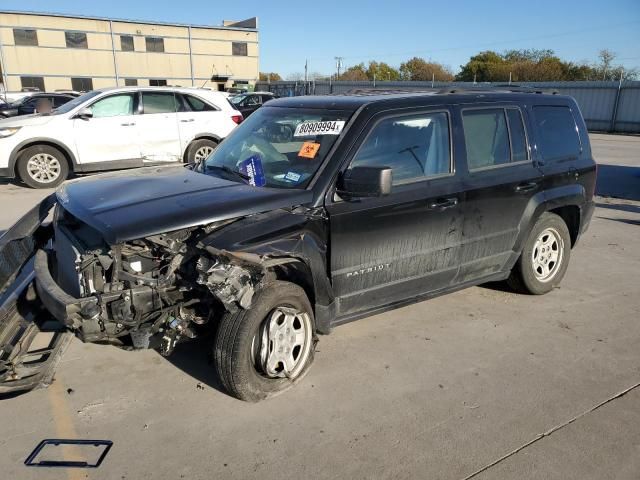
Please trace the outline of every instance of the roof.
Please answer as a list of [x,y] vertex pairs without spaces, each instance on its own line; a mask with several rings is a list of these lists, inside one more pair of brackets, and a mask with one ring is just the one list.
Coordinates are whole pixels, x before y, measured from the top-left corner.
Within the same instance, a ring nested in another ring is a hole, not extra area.
[[[234,22],[229,25],[216,25],[194,24],[179,23],[145,20],[103,17],[49,12],[21,11],[17,10],[0,10],[0,14],[30,15],[35,16],[43,16],[78,19],[105,21],[112,21],[126,23],[169,26],[198,28],[215,29],[243,31],[253,31],[257,32],[257,28],[251,28],[243,26],[247,21],[249,26],[251,24],[250,20],[254,20],[256,17],[244,21]],[[257,18],[255,23],[257,26]]]
[[[403,92],[397,91],[390,92],[369,90],[340,95],[283,97],[269,101],[269,106],[276,107],[286,107],[309,108],[344,110],[355,110],[364,105],[383,103],[403,104],[403,106],[409,106],[413,103],[429,104],[456,103],[465,103],[472,99],[481,99],[487,101],[514,101],[530,99],[533,93],[544,93],[539,91],[519,90],[487,89],[483,90],[475,89],[460,90],[456,89],[438,90],[434,89],[429,91],[407,91]],[[553,94],[553,98],[567,98],[567,97]],[[536,95],[534,99],[543,95]],[[446,98],[446,102],[442,101]]]

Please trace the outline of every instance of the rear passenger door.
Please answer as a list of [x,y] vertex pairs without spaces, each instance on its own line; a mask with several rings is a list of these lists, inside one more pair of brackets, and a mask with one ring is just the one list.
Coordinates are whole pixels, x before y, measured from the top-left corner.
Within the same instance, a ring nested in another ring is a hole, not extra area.
[[339,302],[339,316],[345,316],[419,296],[423,293],[437,291],[450,285],[456,274],[462,222],[461,208],[464,201],[461,182],[456,178],[453,163],[450,111],[446,109],[435,109],[409,114],[386,114],[373,121],[360,145],[350,159],[347,169],[362,165],[392,168],[393,184],[390,195],[375,198],[343,199],[335,195],[326,205],[330,220],[330,265],[333,288]]
[[182,154],[177,114],[178,102],[173,92],[165,91],[142,91],[141,96],[141,109],[140,114],[137,118],[137,132],[143,161],[151,163],[161,162],[182,161]]
[[221,116],[219,110],[198,97],[187,94],[177,94],[179,101],[179,110],[177,114],[178,124],[182,148],[183,152],[194,138],[199,134],[209,133],[214,134],[222,129],[216,127],[216,122],[220,122]]
[[486,278],[503,271],[513,258],[515,243],[519,232],[528,225],[522,220],[531,198],[542,190],[542,173],[532,160],[527,132],[525,110],[519,105],[492,105],[463,107],[458,111],[464,137],[466,164],[466,199],[462,232],[462,248],[459,273],[456,280],[459,284]]

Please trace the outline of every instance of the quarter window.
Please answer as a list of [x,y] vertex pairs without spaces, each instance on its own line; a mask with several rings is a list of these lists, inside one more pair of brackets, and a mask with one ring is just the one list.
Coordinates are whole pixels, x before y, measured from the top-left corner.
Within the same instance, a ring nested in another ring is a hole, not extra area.
[[577,157],[581,149],[577,126],[571,111],[568,107],[560,106],[537,106],[533,108],[539,139],[538,143],[542,156],[546,160],[556,160],[564,158]]
[[164,52],[164,39],[160,37],[145,37],[146,49],[147,52]]
[[118,116],[133,115],[134,95],[132,94],[117,94],[98,100],[90,107],[94,118],[101,118]]
[[121,46],[121,50],[124,51],[134,51],[134,41],[133,36],[125,35],[121,35],[120,38]]
[[15,45],[26,46],[38,46],[37,31],[32,29],[13,29],[14,43]]
[[235,56],[248,56],[248,50],[247,43],[241,42],[232,42],[232,55]]
[[72,89],[78,92],[87,92],[93,90],[92,78],[86,78],[80,77],[78,78],[71,78]]
[[67,48],[75,48],[86,49],[88,48],[87,37],[86,33],[82,32],[65,32],[65,39]]
[[177,111],[177,102],[173,93],[169,92],[143,92],[143,114],[174,113]]
[[370,166],[387,167],[392,168],[393,184],[403,183],[413,180],[418,180],[428,177],[450,173],[451,169],[450,137],[448,116],[444,111],[412,116],[388,118],[381,121],[375,126],[358,151],[351,164],[350,168],[358,166]]
[[212,106],[196,97],[189,95],[183,95],[184,102],[186,106],[185,111],[211,111],[216,110]]

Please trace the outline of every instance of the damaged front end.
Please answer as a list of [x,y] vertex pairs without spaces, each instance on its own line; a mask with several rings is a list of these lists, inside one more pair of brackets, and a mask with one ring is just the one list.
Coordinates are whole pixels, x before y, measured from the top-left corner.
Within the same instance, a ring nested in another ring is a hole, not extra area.
[[[57,205],[53,220],[48,226],[43,223],[56,201],[52,195],[0,238],[0,277],[2,292],[0,314],[0,393],[32,389],[49,383],[57,360],[74,334],[84,342],[106,343],[129,349],[155,348],[163,355],[169,355],[181,340],[201,336],[224,312],[250,308],[253,295],[268,275],[269,267],[281,263],[281,259],[270,259],[248,253],[231,253],[203,244],[200,239],[234,220],[226,220],[110,245],[100,232]],[[44,326],[53,323],[58,340],[40,352],[46,363],[41,375],[34,375],[35,371],[27,357],[35,333],[45,330]]]

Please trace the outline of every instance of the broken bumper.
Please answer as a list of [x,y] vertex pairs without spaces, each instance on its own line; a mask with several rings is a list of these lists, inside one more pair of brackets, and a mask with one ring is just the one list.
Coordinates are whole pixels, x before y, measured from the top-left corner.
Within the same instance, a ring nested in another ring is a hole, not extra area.
[[57,363],[74,335],[64,326],[59,323],[47,312],[33,290],[36,277],[34,255],[37,249],[48,241],[49,232],[43,224],[56,201],[53,195],[46,198],[24,216],[0,238],[0,394],[24,391],[47,385],[51,382]]

